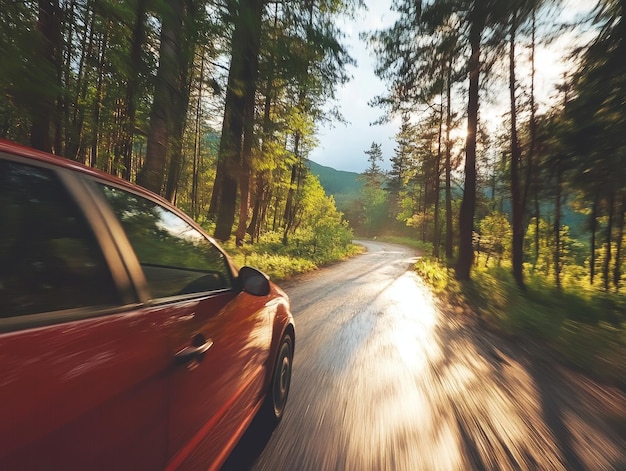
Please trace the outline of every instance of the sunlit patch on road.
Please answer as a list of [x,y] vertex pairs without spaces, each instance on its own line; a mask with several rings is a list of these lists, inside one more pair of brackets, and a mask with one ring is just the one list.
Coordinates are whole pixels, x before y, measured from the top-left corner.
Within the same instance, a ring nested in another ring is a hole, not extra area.
[[[378,310],[377,323],[368,340],[354,357],[352,391],[362,400],[347,403],[346,423],[366,424],[365,428],[352,426],[346,452],[352,469],[461,469],[462,457],[459,447],[450,445],[455,443],[456,426],[450,424],[451,412],[432,407],[431,389],[434,381],[431,375],[431,364],[443,361],[444,350],[437,341],[436,330],[440,318],[430,293],[410,271],[395,279],[369,309]],[[450,417],[441,417],[444,412]]]

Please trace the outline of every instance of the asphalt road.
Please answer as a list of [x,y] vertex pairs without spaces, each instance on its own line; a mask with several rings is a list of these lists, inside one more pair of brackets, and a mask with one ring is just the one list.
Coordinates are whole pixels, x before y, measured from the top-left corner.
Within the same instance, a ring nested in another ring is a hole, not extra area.
[[626,470],[625,449],[626,397],[618,390],[600,385],[545,358],[522,345],[514,344],[481,328],[476,319],[452,307],[440,306],[410,267],[417,257],[408,249],[384,243],[364,242],[368,253],[283,284],[290,297],[297,328],[295,356],[291,389],[285,416],[273,433],[255,421],[227,462],[223,470],[303,471],[350,470],[358,471],[381,470]]

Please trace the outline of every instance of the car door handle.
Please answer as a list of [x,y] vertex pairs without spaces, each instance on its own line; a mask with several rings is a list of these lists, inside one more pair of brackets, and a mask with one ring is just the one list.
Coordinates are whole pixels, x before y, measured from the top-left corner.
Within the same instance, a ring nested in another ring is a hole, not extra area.
[[213,341],[209,338],[206,342],[201,345],[197,346],[195,345],[191,345],[184,348],[175,354],[175,359],[177,363],[182,364],[186,363],[192,360],[200,357],[213,345]]

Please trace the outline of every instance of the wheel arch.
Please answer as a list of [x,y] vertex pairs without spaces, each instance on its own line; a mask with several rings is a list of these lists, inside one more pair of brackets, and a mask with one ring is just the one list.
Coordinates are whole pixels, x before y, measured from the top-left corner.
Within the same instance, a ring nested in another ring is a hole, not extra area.
[[291,339],[291,343],[292,357],[293,357],[295,350],[296,337],[295,332],[295,326],[293,317],[287,305],[282,303],[277,307],[276,316],[275,314],[273,325],[271,354],[268,359],[266,383],[266,387],[271,384],[275,361],[279,350],[281,341],[285,335],[289,335]]

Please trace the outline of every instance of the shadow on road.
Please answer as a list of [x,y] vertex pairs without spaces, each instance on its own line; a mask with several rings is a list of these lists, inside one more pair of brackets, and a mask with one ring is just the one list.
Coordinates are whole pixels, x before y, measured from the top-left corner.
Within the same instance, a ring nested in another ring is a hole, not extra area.
[[[442,386],[461,383],[454,372],[471,370],[473,374],[465,376],[463,387],[431,399],[442,407],[448,406],[452,408],[458,440],[467,469],[494,469],[615,470],[626,469],[623,434],[612,425],[611,416],[625,418],[625,397],[616,390],[596,383],[562,366],[539,347],[530,347],[485,331],[478,323],[460,316],[446,316],[448,322],[439,323],[435,331],[438,343],[446,347],[441,361],[430,364],[433,379]],[[479,356],[484,362],[475,363]]]
[[[584,470],[585,468],[579,458],[573,446],[572,437],[569,429],[565,421],[565,416],[563,408],[567,403],[565,398],[560,397],[562,391],[557,387],[565,382],[564,381],[557,369],[541,363],[531,369],[540,398],[544,421],[551,431],[555,439],[555,443],[561,452],[567,467],[572,470]],[[569,391],[570,396],[575,395],[574,391]]]

